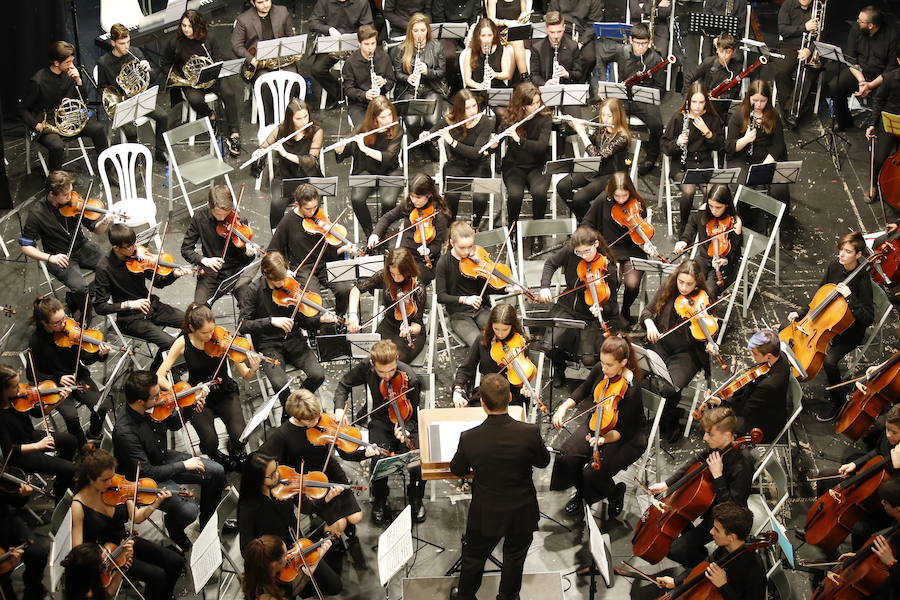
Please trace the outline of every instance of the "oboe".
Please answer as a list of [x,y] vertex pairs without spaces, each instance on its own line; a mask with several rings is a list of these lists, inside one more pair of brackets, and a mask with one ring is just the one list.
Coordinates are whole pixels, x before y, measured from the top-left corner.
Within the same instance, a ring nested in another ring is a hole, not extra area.
[[494,77],[494,71],[489,63],[490,49],[490,44],[484,44],[482,50],[484,57],[484,67],[483,86],[485,90],[492,86],[492,81]]
[[[758,130],[760,125],[760,121],[756,114],[755,115],[755,108],[750,114],[748,129],[756,130],[758,136]],[[754,142],[751,141],[749,148],[749,154],[751,161],[754,153]]]
[[412,75],[416,76],[415,77],[414,90],[413,100],[417,98],[417,92],[420,84],[421,76],[419,72],[421,62],[419,57],[420,51],[423,46],[416,42],[416,47],[413,65],[412,66]]
[[[689,136],[689,130],[691,118],[690,112],[686,109],[683,115],[683,124],[681,134],[684,135]],[[682,164],[686,166],[686,163],[688,151],[688,140],[686,140],[683,145],[680,145],[682,152],[682,156],[681,160]]]
[[558,53],[560,42],[554,44],[553,47],[554,52],[552,61],[551,70],[551,79],[555,80],[557,84],[561,83],[558,74],[559,69],[560,71],[560,65],[558,59]]
[[376,80],[376,73],[374,65],[374,51],[369,57],[370,74],[371,84],[371,89],[374,93],[375,97],[380,95],[380,86],[377,85]]

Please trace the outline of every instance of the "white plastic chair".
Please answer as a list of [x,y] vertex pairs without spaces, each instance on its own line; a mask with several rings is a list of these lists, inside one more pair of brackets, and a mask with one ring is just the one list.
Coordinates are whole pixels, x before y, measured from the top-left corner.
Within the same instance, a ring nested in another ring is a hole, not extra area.
[[[272,71],[259,76],[255,82],[253,91],[256,110],[256,120],[258,127],[258,138],[260,145],[281,122],[287,105],[295,97],[304,98],[306,94],[306,82],[305,78],[293,72],[287,71]],[[273,115],[265,114],[264,94],[269,94],[272,99]],[[270,183],[274,177],[272,151],[267,156],[267,162]],[[256,180],[255,189],[259,190],[261,186],[262,174]],[[297,92],[293,93],[296,86]]]
[[[102,152],[98,158],[98,167],[106,197],[106,204],[112,210],[128,216],[123,222],[133,228],[144,224],[151,228],[157,227],[156,206],[152,192],[152,157],[149,149],[141,144],[126,143],[111,146]],[[109,180],[107,162],[114,168],[118,179],[119,201],[116,203]],[[139,190],[138,177],[138,170],[142,168],[143,190]],[[155,240],[158,248],[161,240],[156,235]],[[139,165],[139,158],[144,160]]]

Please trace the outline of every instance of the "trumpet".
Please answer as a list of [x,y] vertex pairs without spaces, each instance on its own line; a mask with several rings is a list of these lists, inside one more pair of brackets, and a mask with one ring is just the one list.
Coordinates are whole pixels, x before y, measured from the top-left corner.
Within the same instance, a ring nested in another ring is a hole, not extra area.
[[377,75],[375,70],[374,63],[374,51],[369,57],[371,88],[375,96],[380,96],[380,86],[377,85],[376,80]]

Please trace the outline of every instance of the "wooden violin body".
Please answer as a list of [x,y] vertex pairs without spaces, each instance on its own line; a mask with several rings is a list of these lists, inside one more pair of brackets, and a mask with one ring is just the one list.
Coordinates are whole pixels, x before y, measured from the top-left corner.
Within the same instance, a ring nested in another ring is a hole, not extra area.
[[[759,363],[734,376],[712,393],[712,396],[716,397],[723,401],[733,396],[736,392],[770,371],[770,365],[767,363]],[[708,404],[707,402],[701,402],[697,409],[691,414],[695,419],[699,420]]]
[[895,352],[893,356],[876,370],[872,375],[864,380],[866,389],[865,393],[858,389],[854,389],[849,401],[844,404],[836,420],[835,431],[856,440],[863,436],[882,413],[900,399],[900,352]]
[[331,222],[326,215],[324,208],[320,207],[316,214],[311,217],[305,217],[303,220],[303,227],[306,232],[325,236],[326,243],[332,246],[339,247],[348,245],[354,248],[356,252],[362,253],[347,237],[347,231],[346,227],[340,224]]
[[274,365],[279,365],[280,361],[273,359],[253,350],[252,345],[249,339],[242,337],[232,337],[228,331],[222,326],[216,325],[211,338],[204,346],[204,350],[210,357],[221,357],[227,353],[228,358],[237,363],[239,363],[253,356],[259,356],[261,360],[268,362]]
[[294,496],[302,491],[302,493],[312,499],[323,499],[331,488],[336,487],[354,491],[367,491],[367,487],[363,486],[339,483],[331,483],[324,472],[318,471],[305,472],[302,477],[295,469],[285,465],[278,465],[279,482],[272,490],[272,494],[276,499],[284,500]]
[[44,410],[50,410],[61,401],[61,392],[66,391],[77,391],[89,389],[87,385],[61,386],[50,380],[41,381],[37,386],[32,386],[22,383],[19,384],[19,393],[11,399],[11,403],[15,410],[22,412],[28,412],[40,403],[44,406]]
[[872,279],[877,283],[883,285],[892,285],[896,283],[900,269],[900,238],[898,233],[894,232],[891,236],[875,249],[875,261],[879,268],[872,271]]
[[392,452],[379,448],[375,445],[362,440],[361,433],[358,428],[347,425],[340,425],[329,415],[322,413],[317,424],[306,429],[307,441],[316,446],[330,445],[336,436],[335,446],[342,451],[349,453],[355,452],[361,447],[376,447],[383,456],[393,456]]
[[59,207],[60,214],[66,217],[74,217],[78,215],[84,210],[83,217],[85,220],[94,221],[111,214],[117,219],[124,220],[129,218],[127,214],[109,211],[105,206],[102,200],[93,198],[85,200],[79,193],[72,191],[68,203]]
[[156,271],[157,275],[162,276],[170,275],[176,269],[181,269],[192,272],[195,274],[202,274],[203,270],[192,265],[180,265],[174,262],[174,257],[169,253],[164,252],[160,253],[155,253],[143,246],[137,246],[135,252],[134,256],[126,260],[126,268],[133,273],[142,273],[145,271]]
[[181,381],[176,382],[171,390],[161,390],[159,401],[150,410],[148,414],[153,421],[161,422],[165,421],[174,411],[176,407],[183,408],[195,405],[197,399],[197,395],[204,386],[213,386],[221,383],[221,378],[217,377],[211,381],[203,384],[192,386],[187,382]]
[[460,272],[465,276],[471,278],[482,278],[486,279],[488,286],[496,290],[501,290],[508,286],[517,286],[522,288],[524,294],[532,300],[536,300],[534,294],[525,286],[513,279],[511,266],[493,261],[486,250],[480,246],[473,246],[473,252],[470,256],[459,261]]
[[252,243],[253,232],[249,225],[245,224],[241,221],[240,216],[234,211],[230,211],[224,220],[216,224],[216,231],[218,235],[226,239],[231,236],[230,243],[237,248],[243,248]]
[[285,565],[279,572],[278,577],[280,581],[287,583],[292,582],[301,572],[303,566],[311,567],[318,563],[324,554],[321,548],[324,543],[332,538],[326,536],[316,542],[313,542],[306,538],[301,538],[289,549],[285,558]]
[[[166,488],[159,488],[156,482],[150,478],[141,478],[137,482],[129,481],[122,475],[114,474],[109,486],[101,495],[103,502],[109,506],[114,506],[124,503],[128,500],[136,500],[137,505],[149,505],[156,501],[157,495]],[[192,498],[195,494],[183,488],[173,492],[173,496]]]

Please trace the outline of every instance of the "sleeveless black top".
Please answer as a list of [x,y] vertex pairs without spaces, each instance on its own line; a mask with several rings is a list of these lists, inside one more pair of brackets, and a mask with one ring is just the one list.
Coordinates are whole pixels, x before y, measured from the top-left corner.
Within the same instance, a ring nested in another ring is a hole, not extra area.
[[299,140],[294,140],[294,138],[290,138],[282,144],[286,152],[296,155],[299,157],[309,156],[315,159],[315,167],[308,169],[279,155],[278,168],[279,175],[283,178],[318,177],[322,176],[317,157],[310,156],[310,151],[315,134],[321,129],[317,126],[313,125],[304,132],[303,137]]
[[101,544],[109,542],[119,544],[127,537],[125,525],[128,520],[128,514],[126,504],[121,504],[116,506],[114,514],[110,517],[89,507],[78,499],[73,500],[82,506],[84,514],[82,529],[82,542],[91,542]]
[[[213,377],[222,357],[211,357],[204,351],[195,347],[190,340],[188,333],[182,333],[185,344],[184,357],[188,370],[188,381],[192,386],[209,381]],[[227,373],[226,367],[224,364],[218,375],[223,380],[217,388],[228,391],[237,391],[237,384]]]
[[[498,44],[490,55],[487,55],[488,63],[496,74],[502,71],[502,60],[505,46]],[[484,57],[481,57],[472,73],[472,79],[479,83],[484,81]],[[491,88],[503,88],[508,87],[508,82],[494,77],[491,82]]]

